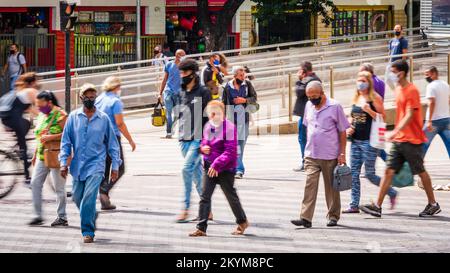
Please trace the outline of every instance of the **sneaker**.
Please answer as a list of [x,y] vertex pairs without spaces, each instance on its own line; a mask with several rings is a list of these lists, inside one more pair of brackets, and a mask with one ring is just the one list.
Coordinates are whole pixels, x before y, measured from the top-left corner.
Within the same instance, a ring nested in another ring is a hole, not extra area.
[[87,235],[88,236],[83,236],[83,242],[86,243],[93,243],[94,241],[94,237]]
[[291,220],[291,223],[295,225],[296,226],[304,226],[306,228],[311,228],[312,226],[312,222],[309,221],[304,219],[299,219],[301,220]]
[[64,226],[68,226],[68,221],[59,217],[50,225],[53,227]]
[[66,195],[68,198],[72,197],[72,192],[68,191],[66,194]]
[[371,215],[375,217],[381,217],[382,211],[382,209],[378,207],[373,203],[372,204],[362,205],[358,208],[361,210],[366,213]]
[[112,204],[111,204],[109,196],[106,194],[100,194],[101,211],[102,210],[112,210],[116,209],[116,206]]
[[398,194],[396,196],[392,197],[390,197],[390,210],[396,209],[395,208],[397,204]]
[[344,210],[342,210],[342,213],[346,214],[353,213],[360,213],[360,212],[359,208],[355,208],[349,207],[351,208],[348,208]]
[[337,220],[332,219],[327,222],[327,227],[333,227],[338,225],[337,222],[338,224]]
[[164,137],[167,139],[172,139],[172,135],[170,134],[168,134]]
[[235,176],[236,179],[242,179],[243,177],[243,173],[239,172],[237,172]]
[[44,224],[42,223],[44,223],[42,218],[38,217],[36,218],[35,218],[31,221],[30,221],[28,225],[31,226],[39,226]]
[[304,166],[302,165],[299,166],[295,168],[293,168],[293,171],[296,172],[304,172],[305,170]]
[[426,217],[435,215],[441,212],[441,209],[439,204],[437,202],[435,206],[434,206],[430,204],[427,205],[424,210],[420,214],[419,212],[419,217]]

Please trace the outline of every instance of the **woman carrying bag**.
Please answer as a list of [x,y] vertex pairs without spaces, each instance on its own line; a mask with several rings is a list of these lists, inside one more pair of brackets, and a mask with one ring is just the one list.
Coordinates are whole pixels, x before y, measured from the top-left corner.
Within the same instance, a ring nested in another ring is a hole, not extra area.
[[34,167],[31,183],[34,209],[37,216],[28,225],[43,225],[42,208],[42,191],[43,185],[49,173],[51,174],[57,196],[57,218],[50,226],[68,226],[66,211],[66,193],[65,188],[66,180],[60,175],[58,158],[62,133],[67,119],[67,114],[61,109],[55,96],[51,91],[42,91],[37,95],[36,104],[40,112],[37,118],[37,124],[35,132],[37,143],[36,151],[32,160],[32,164]]
[[[378,150],[370,145],[371,129],[373,120],[376,120],[378,115],[384,116],[385,114],[382,98],[374,91],[372,77],[370,72],[359,72],[356,84],[356,92],[353,101],[350,124],[352,124],[351,128],[347,129],[347,134],[351,139],[351,164],[352,178],[351,201],[349,208],[341,212],[346,213],[359,213],[360,193],[360,180],[361,168],[363,164],[365,165],[366,177],[372,184],[379,186],[381,178],[375,174],[375,166]],[[388,192],[391,202],[391,208],[395,207],[397,192],[391,187]]]

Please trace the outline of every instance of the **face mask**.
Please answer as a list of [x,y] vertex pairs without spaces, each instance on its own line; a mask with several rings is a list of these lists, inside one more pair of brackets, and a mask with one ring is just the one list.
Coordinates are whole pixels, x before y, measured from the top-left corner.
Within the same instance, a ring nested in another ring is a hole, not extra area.
[[322,101],[322,97],[321,97],[314,99],[310,99],[311,103],[316,106],[320,105],[321,101]]
[[244,82],[243,81],[237,78],[236,77],[236,82],[239,86],[240,85]]
[[10,50],[10,54],[15,54],[15,50]]
[[212,120],[214,119],[210,119],[209,121],[212,126],[216,128],[220,127],[222,123],[223,122]]
[[187,57],[184,56],[180,57],[180,61],[184,61],[186,58]]
[[401,34],[401,32],[400,31],[396,31],[395,34],[396,36],[400,36]]
[[154,51],[154,54],[157,55],[159,54],[159,51]]
[[216,66],[220,65],[220,61],[218,60],[214,60],[213,64]]
[[46,115],[47,115],[51,112],[52,108],[48,105],[47,106],[41,107],[39,107],[39,111]]
[[186,89],[187,85],[192,82],[192,81],[194,77],[192,73],[191,75],[190,75],[183,77],[182,78],[182,83],[181,85],[183,89]]
[[116,94],[119,98],[121,96],[121,92],[123,92],[119,89],[120,90],[116,91]]
[[357,90],[361,91],[366,90],[369,88],[369,84],[366,82],[357,82]]
[[91,100],[87,98],[83,98],[82,102],[83,102],[84,107],[85,107],[89,110],[93,109],[95,106],[95,99],[93,100]]
[[430,83],[434,80],[430,77],[426,77],[425,80],[429,83]]
[[398,75],[392,72],[391,72],[388,77],[389,77],[389,80],[395,84],[397,84],[399,80]]

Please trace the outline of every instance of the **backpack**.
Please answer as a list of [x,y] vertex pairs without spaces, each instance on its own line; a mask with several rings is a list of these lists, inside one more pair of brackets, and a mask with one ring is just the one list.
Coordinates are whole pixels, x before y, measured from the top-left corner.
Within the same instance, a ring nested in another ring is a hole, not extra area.
[[333,188],[337,191],[344,191],[348,190],[352,188],[352,173],[350,168],[346,165],[337,165],[334,170]]
[[0,97],[0,118],[5,118],[9,116],[11,111],[13,107],[14,102],[17,97],[15,92],[13,91],[11,91]]

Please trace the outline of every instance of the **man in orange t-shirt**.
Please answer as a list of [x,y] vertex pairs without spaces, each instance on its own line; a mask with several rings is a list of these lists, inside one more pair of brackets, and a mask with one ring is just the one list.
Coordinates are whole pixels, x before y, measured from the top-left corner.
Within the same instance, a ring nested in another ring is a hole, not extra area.
[[386,134],[386,139],[393,142],[392,147],[387,162],[387,168],[384,176],[381,182],[377,203],[360,206],[361,211],[377,217],[381,217],[381,207],[385,196],[390,188],[394,175],[398,173],[402,168],[407,161],[413,174],[420,176],[428,199],[428,204],[423,211],[418,214],[421,217],[431,216],[441,212],[440,206],[436,201],[434,195],[431,180],[429,175],[424,168],[423,157],[423,145],[427,140],[423,130],[423,122],[419,91],[413,83],[408,82],[407,77],[409,69],[408,63],[404,60],[397,60],[391,64],[391,72],[389,76],[390,80],[396,83],[395,96],[396,94],[396,118],[394,130]]

